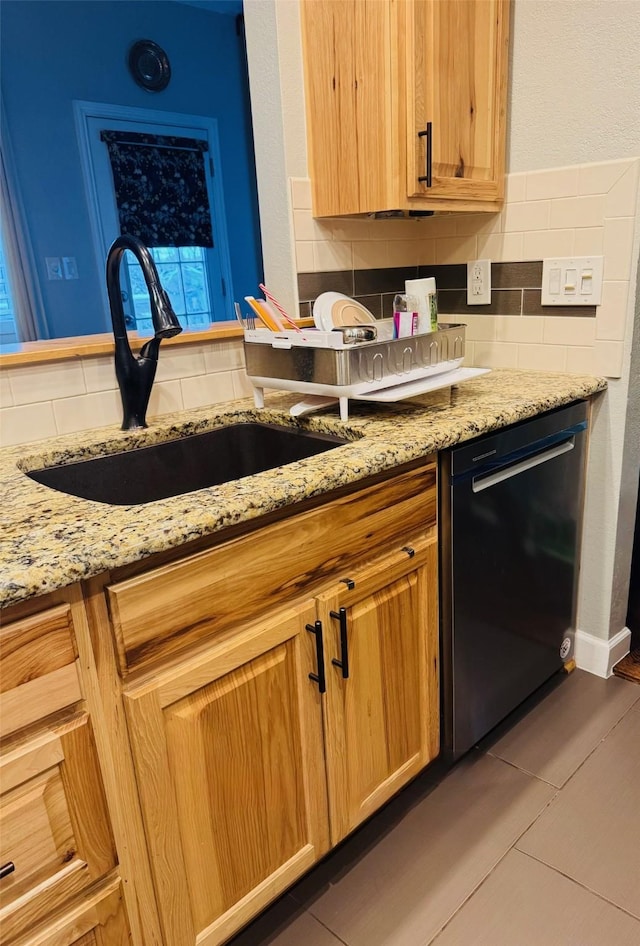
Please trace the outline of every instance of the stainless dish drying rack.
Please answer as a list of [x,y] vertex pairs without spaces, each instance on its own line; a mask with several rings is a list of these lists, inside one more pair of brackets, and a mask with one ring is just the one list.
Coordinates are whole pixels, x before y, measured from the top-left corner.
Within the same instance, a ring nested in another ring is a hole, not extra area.
[[[442,324],[437,331],[405,338],[362,342],[345,342],[341,333],[326,333],[314,330],[275,332],[260,329],[245,331],[244,344],[247,374],[254,387],[254,399],[257,407],[264,407],[264,388],[273,388],[298,392],[308,397],[290,410],[292,414],[301,414],[324,405],[318,399],[326,403],[339,399],[341,419],[348,420],[348,399],[389,401],[398,400],[454,383],[453,372],[460,368],[464,357],[466,325],[460,324]],[[382,321],[379,328],[389,328]]]

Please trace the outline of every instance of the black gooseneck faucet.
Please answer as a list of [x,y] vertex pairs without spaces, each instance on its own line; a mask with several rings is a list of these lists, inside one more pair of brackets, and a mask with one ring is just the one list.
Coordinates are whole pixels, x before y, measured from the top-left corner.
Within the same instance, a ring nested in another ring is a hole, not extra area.
[[[106,278],[115,342],[115,369],[123,406],[123,430],[147,427],[146,413],[157,366],[160,342],[164,338],[170,338],[180,333],[182,328],[173,310],[168,295],[161,284],[154,261],[147,247],[137,238],[124,234],[114,241],[109,250],[106,263]],[[133,356],[127,334],[120,284],[120,263],[125,250],[130,250],[139,261],[149,293],[152,318],[155,336],[143,345],[138,356]]]

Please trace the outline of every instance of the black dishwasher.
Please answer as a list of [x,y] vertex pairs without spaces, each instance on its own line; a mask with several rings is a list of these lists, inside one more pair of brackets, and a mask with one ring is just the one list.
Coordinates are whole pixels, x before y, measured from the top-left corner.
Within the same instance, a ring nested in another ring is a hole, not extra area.
[[443,453],[440,460],[441,584],[443,750],[454,759],[464,753],[561,667],[572,655],[585,469],[585,453],[588,404],[578,402],[479,438]]

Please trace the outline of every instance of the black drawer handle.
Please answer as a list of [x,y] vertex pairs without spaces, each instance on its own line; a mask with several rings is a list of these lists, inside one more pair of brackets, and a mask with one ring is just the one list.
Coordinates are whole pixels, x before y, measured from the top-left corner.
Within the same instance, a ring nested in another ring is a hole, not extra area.
[[432,122],[427,122],[425,130],[418,132],[418,136],[422,137],[426,136],[426,153],[425,157],[426,165],[426,172],[424,176],[419,176],[417,181],[425,183],[427,187],[432,187]]
[[306,630],[315,635],[317,666],[317,673],[309,673],[309,678],[318,684],[319,692],[322,694],[326,692],[326,683],[324,661],[324,650],[323,643],[322,622],[317,619],[314,624],[306,624]]
[[1,879],[9,875],[15,871],[15,864],[10,861],[0,867],[0,879]]
[[341,656],[340,660],[333,658],[332,664],[342,669],[342,675],[343,679],[349,679],[349,673],[348,641],[347,632],[347,612],[345,607],[341,607],[338,612],[330,611],[330,616],[339,621],[340,631]]

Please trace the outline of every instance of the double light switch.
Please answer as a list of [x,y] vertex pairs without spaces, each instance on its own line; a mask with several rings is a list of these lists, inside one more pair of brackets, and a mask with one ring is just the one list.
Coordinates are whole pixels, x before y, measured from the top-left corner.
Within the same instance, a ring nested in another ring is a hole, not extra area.
[[541,305],[562,306],[598,305],[602,302],[603,257],[582,257],[544,260],[543,267]]

